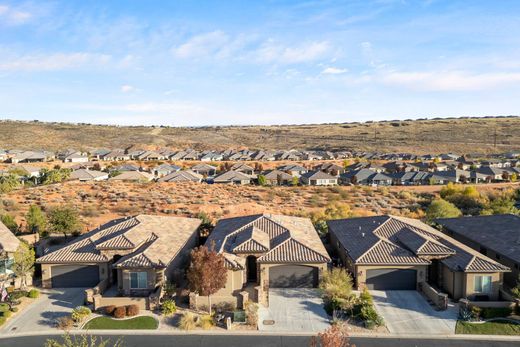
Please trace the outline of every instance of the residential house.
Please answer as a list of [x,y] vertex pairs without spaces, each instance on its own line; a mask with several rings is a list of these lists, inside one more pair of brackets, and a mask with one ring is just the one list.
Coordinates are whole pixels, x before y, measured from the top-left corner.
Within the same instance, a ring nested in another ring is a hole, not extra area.
[[429,179],[431,174],[429,172],[417,171],[412,171],[410,172],[397,172],[390,175],[392,177],[394,185],[425,185],[429,184]]
[[510,168],[503,168],[492,166],[482,166],[476,171],[480,174],[485,176],[487,181],[500,181],[507,180],[514,172],[515,171]]
[[368,180],[369,184],[374,185],[378,185],[387,186],[392,185],[393,179],[392,177],[386,174],[382,173],[374,173],[373,175],[368,178]]
[[14,278],[15,276],[12,270],[12,268],[14,261],[14,254],[17,250],[19,246],[20,242],[8,228],[0,221],[0,283],[4,282],[11,286],[14,282]]
[[345,168],[341,166],[334,163],[324,163],[314,167],[314,170],[317,170],[325,172],[333,176],[337,177],[341,174],[345,172]]
[[154,161],[165,160],[168,158],[162,154],[155,151],[142,151],[141,153],[135,154],[131,156],[134,160],[147,161]]
[[300,178],[300,182],[304,185],[323,186],[338,185],[338,178],[322,171],[309,171],[309,172],[302,174]]
[[60,249],[44,255],[36,260],[42,266],[42,287],[47,288],[61,288],[80,287],[93,288],[86,291],[88,301],[93,301],[95,310],[110,305],[124,305],[137,304],[143,309],[151,309],[158,301],[162,286],[166,281],[176,283],[182,279],[189,257],[189,251],[198,244],[198,228],[201,223],[199,219],[164,216],[139,215],[111,221],[79,237]]
[[520,217],[512,214],[504,215],[476,216],[438,219],[435,221],[443,232],[488,257],[510,268],[512,271],[504,274],[504,283],[511,288],[516,286],[520,273]]
[[158,179],[158,182],[202,182],[203,178],[205,177],[201,175],[194,172],[190,170],[182,170],[184,171],[179,171],[173,172],[169,174]]
[[223,156],[221,153],[212,151],[210,152],[205,154],[199,159],[202,161],[219,161],[223,160]]
[[72,180],[77,180],[81,182],[95,181],[99,181],[106,180],[109,178],[109,174],[106,172],[94,170],[84,169],[79,169],[77,170],[76,170],[71,173],[69,178]]
[[110,178],[109,181],[127,181],[144,182],[148,182],[154,179],[153,175],[147,172],[137,171],[124,171],[118,175]]
[[140,171],[141,169],[141,168],[133,164],[125,164],[113,168],[109,171],[118,171],[122,172],[131,171]]
[[215,176],[217,169],[217,167],[203,163],[192,166],[190,169],[192,170],[192,171],[197,173],[206,177],[210,177]]
[[310,171],[306,168],[300,165],[294,164],[287,164],[289,165],[285,165],[278,167],[278,170],[286,172],[294,177],[301,177],[301,175]]
[[126,154],[124,150],[114,150],[101,157],[101,160],[106,161],[126,161],[131,159],[129,154]]
[[47,158],[46,154],[42,152],[28,151],[22,151],[20,152],[9,152],[9,157],[8,161],[12,163],[26,163],[45,162]]
[[22,164],[20,165],[16,165],[14,168],[14,170],[24,172],[26,172],[28,177],[35,178],[37,178],[41,176],[41,168],[29,165]]
[[288,185],[292,184],[294,179],[298,179],[297,178],[285,172],[278,170],[267,170],[269,171],[265,171],[262,175],[266,178],[265,179],[268,185]]
[[241,307],[245,295],[251,300],[265,305],[269,305],[269,289],[274,288],[314,288],[318,286],[321,275],[327,268],[330,259],[310,219],[288,216],[265,214],[260,214],[223,219],[219,221],[205,243],[208,247],[212,247],[224,256],[228,270],[226,286],[211,297],[213,303],[219,302],[234,301]]
[[255,174],[254,169],[254,168],[246,164],[242,163],[236,163],[229,169],[231,170],[243,173],[247,175],[252,176]]
[[366,185],[371,184],[369,178],[376,174],[373,170],[362,168],[364,169],[360,169],[344,172],[346,173],[341,174],[339,178],[339,182],[346,185],[351,184],[355,184]]
[[62,160],[65,163],[81,163],[88,162],[89,158],[87,154],[79,151],[69,150],[58,154],[58,159]]
[[157,177],[162,177],[171,174],[171,173],[180,171],[182,169],[179,166],[165,163],[158,166],[153,169],[153,174]]
[[92,155],[93,160],[104,160],[102,159],[112,151],[108,149],[98,149],[91,152],[91,157]]
[[467,298],[471,300],[497,300],[503,279],[503,273],[510,272],[509,268],[487,257],[458,241],[418,220],[402,217],[385,215],[379,216],[333,220],[327,222],[331,242],[341,263],[349,270],[354,278],[356,288],[361,289],[365,287],[375,290],[414,290],[429,285],[441,289],[454,299]]
[[251,182],[252,177],[243,173],[231,170],[220,174],[214,177],[211,181],[214,183],[235,184],[239,185],[243,185],[250,184]]

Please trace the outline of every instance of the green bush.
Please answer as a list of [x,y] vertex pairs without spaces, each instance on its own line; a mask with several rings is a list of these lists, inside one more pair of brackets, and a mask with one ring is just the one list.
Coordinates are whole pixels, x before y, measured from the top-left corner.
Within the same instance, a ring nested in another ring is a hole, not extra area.
[[12,315],[12,312],[8,310],[9,311],[3,311],[1,315],[7,319],[8,318]]
[[28,296],[28,292],[24,290],[17,290],[10,293],[10,299],[13,300],[18,300],[22,298],[22,297],[26,297]]
[[481,315],[484,319],[488,319],[500,317],[507,317],[511,315],[512,313],[512,309],[508,307],[503,307],[499,308],[482,308],[482,312]]
[[174,314],[177,310],[175,302],[172,300],[164,300],[163,304],[162,302],[161,310],[162,314],[166,316],[170,316]]
[[15,313],[18,312],[18,308],[16,307],[12,307],[11,310],[11,312]]
[[0,326],[2,326],[6,321],[6,317],[2,316],[0,316]]
[[0,303],[0,313],[3,312],[8,311],[9,309],[9,305],[5,303]]
[[360,292],[360,297],[359,297],[361,304],[365,306],[365,305],[372,306],[373,304],[373,300],[372,296],[366,287],[365,287],[361,293]]
[[374,327],[383,325],[384,324],[383,320],[381,316],[379,316],[377,312],[373,306],[365,305],[361,308],[360,316],[365,323],[365,326],[370,329],[374,328]]
[[28,297],[32,299],[35,299],[39,297],[40,293],[37,289],[32,289],[28,292],[27,297]]
[[79,323],[81,322],[91,314],[91,310],[87,307],[83,306],[79,306],[72,310],[71,317],[74,321],[74,322]]

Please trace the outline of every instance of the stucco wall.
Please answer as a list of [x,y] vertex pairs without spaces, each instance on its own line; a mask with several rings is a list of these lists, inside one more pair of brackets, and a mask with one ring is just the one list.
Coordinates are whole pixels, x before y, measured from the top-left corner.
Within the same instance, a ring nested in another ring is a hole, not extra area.
[[474,292],[474,282],[476,276],[492,276],[492,289],[491,293],[486,293],[489,297],[491,301],[499,300],[499,292],[502,282],[502,273],[466,273],[464,277],[464,296],[472,300],[475,294],[482,294]]
[[[130,295],[130,293],[138,293],[142,292],[143,294],[148,293],[155,288],[156,280],[156,271],[153,269],[148,269],[142,268],[144,269],[121,269],[117,271],[120,272],[120,277],[122,280],[122,290],[125,295]],[[147,288],[143,289],[130,289],[130,272],[147,272]],[[118,284],[120,287],[121,283]]]

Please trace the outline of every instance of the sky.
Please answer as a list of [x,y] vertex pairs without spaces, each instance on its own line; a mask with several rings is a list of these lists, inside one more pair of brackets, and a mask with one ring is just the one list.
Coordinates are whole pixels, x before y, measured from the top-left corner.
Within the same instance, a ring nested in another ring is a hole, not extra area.
[[130,125],[161,125],[180,126],[319,123],[442,117],[516,115],[520,107],[520,0],[446,0],[255,1],[251,0],[179,1],[95,0],[39,1],[28,2],[0,0],[0,119],[10,119]]

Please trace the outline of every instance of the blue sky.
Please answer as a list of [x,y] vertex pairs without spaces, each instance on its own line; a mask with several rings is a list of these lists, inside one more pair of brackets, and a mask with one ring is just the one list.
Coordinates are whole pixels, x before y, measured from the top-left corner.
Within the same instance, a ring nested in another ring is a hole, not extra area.
[[29,2],[0,0],[0,118],[33,120],[120,124],[210,125],[221,124],[285,124],[338,122],[429,117],[504,115],[519,114],[520,101],[520,1],[439,0],[265,1],[150,1],[37,1]]

